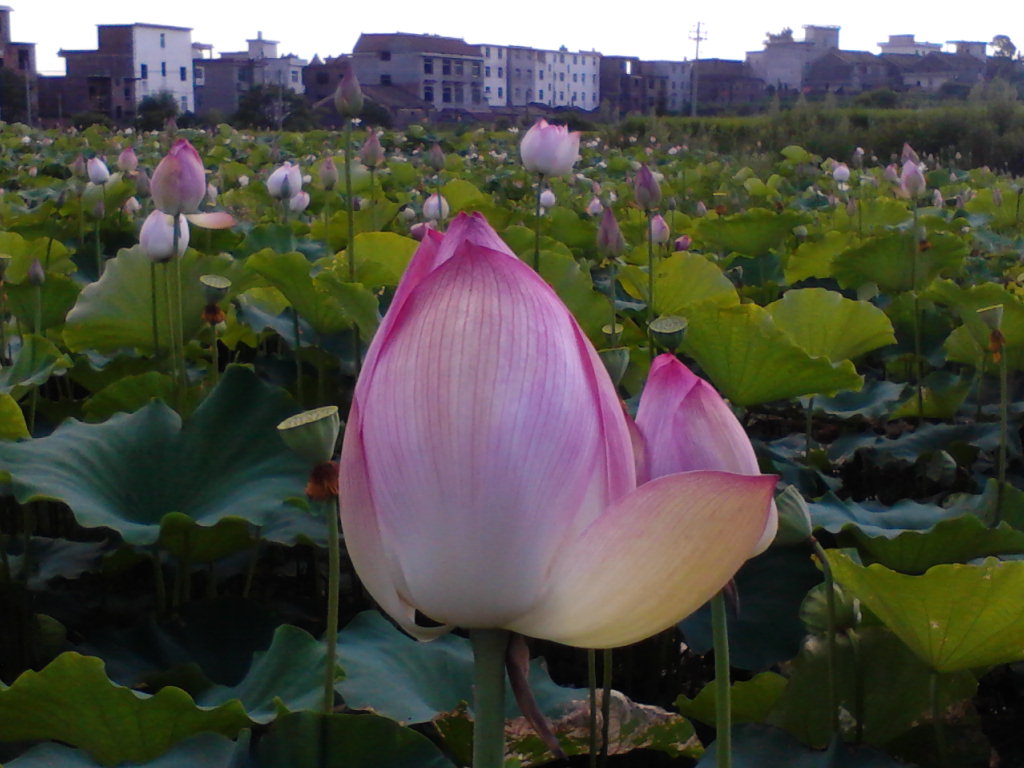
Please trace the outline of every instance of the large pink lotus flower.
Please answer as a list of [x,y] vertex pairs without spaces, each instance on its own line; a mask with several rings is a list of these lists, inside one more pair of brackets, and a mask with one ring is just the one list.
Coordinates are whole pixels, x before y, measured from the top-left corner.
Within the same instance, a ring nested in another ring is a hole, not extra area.
[[[733,412],[711,384],[694,374],[671,354],[662,354],[653,360],[637,413],[636,426],[642,438],[641,481],[681,472],[700,470],[719,470],[744,475],[759,475],[760,471],[751,442]],[[754,554],[763,551],[773,541],[777,528],[777,511],[774,502]]]
[[520,144],[520,153],[524,167],[529,171],[547,176],[562,176],[570,173],[578,158],[580,136],[579,132],[569,132],[566,126],[550,124],[541,119],[527,131]]
[[417,626],[415,611],[446,624],[474,628],[499,628],[582,647],[611,647],[632,643],[674,624],[715,594],[752,553],[766,526],[774,478],[703,471],[669,475],[638,486],[630,426],[613,386],[594,349],[555,292],[508,248],[480,215],[459,214],[445,235],[430,229],[413,258],[368,352],[352,405],[340,461],[340,517],[350,554],[366,587],[382,607],[410,633],[425,639],[447,629]]

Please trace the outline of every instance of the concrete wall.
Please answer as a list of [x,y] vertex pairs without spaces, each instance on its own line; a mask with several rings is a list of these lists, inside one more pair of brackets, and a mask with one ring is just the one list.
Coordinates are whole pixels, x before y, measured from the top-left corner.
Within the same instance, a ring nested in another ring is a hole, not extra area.
[[191,38],[191,30],[139,24],[131,26],[134,57],[133,62],[135,76],[138,80],[136,98],[140,101],[147,96],[154,96],[162,92],[168,92],[173,95],[181,112],[195,111]]

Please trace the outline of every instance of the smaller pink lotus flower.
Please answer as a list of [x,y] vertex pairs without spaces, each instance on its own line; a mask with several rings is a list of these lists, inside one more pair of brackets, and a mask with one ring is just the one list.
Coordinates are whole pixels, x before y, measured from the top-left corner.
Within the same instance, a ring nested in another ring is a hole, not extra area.
[[670,235],[670,229],[668,224],[662,215],[658,214],[651,219],[650,226],[650,235],[652,243],[660,245],[668,242]]
[[384,150],[380,142],[378,133],[375,131],[370,131],[367,139],[361,148],[360,153],[360,160],[365,167],[373,169],[378,168],[384,164],[385,160]]
[[164,213],[159,210],[154,210],[145,220],[141,229],[139,239],[142,249],[151,260],[158,263],[165,263],[176,257],[180,258],[186,251],[189,241],[189,227],[186,218],[179,214],[178,219],[179,233],[176,251],[174,247],[174,217]]
[[683,234],[675,239],[673,246],[673,250],[676,252],[680,252],[689,251],[693,241],[689,235]]
[[659,206],[662,195],[660,185],[647,165],[643,163],[637,173],[634,183],[634,196],[638,205],[645,210],[651,210]]
[[520,144],[520,154],[524,166],[528,171],[546,176],[562,176],[570,173],[578,158],[580,136],[579,132],[569,132],[567,126],[550,124],[542,118],[527,131]]
[[851,174],[849,167],[844,163],[836,163],[832,173],[833,179],[837,182],[842,184],[849,181]]
[[339,114],[347,118],[357,117],[362,112],[364,100],[360,84],[352,66],[350,64],[337,87],[334,97],[335,106]]
[[899,190],[902,196],[912,199],[916,199],[924,193],[927,187],[926,181],[920,166],[911,160],[907,160],[903,164],[900,174],[899,181]]
[[138,166],[138,159],[133,147],[130,146],[121,151],[117,160],[117,167],[120,171],[128,173],[134,172]]
[[94,184],[101,185],[106,183],[110,177],[110,173],[108,168],[101,158],[97,157],[92,157],[86,163],[88,178]]
[[339,178],[338,170],[333,157],[327,155],[323,160],[319,168],[319,174],[320,182],[325,190],[332,190],[338,182]]
[[206,193],[207,184],[202,160],[198,153],[187,139],[178,139],[167,154],[156,167],[150,181],[150,193],[154,203],[158,209],[169,215],[188,214],[196,212]]
[[282,200],[290,199],[301,191],[303,178],[299,166],[287,161],[272,172],[266,182],[267,189],[271,197]]
[[602,218],[598,229],[597,240],[598,251],[604,256],[614,258],[622,254],[625,249],[625,243],[623,235],[611,207],[604,207]]

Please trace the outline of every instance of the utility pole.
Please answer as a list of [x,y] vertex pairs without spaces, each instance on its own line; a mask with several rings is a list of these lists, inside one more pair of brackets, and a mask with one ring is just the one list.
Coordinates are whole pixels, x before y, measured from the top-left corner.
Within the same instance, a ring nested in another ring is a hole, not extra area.
[[707,39],[707,35],[702,33],[702,23],[698,22],[693,33],[691,33],[690,39],[695,41],[695,54],[693,63],[691,69],[691,106],[690,113],[691,117],[696,117],[697,113],[698,91],[698,71],[700,42]]

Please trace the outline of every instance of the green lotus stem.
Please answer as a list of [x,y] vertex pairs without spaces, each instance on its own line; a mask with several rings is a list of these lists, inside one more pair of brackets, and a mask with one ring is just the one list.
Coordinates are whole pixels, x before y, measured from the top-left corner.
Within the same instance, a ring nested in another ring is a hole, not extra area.
[[1000,428],[999,441],[997,495],[996,508],[992,527],[997,527],[1002,520],[1006,481],[1008,430],[1009,415],[1008,410],[1009,403],[1008,380],[1008,367],[1006,350],[1001,351],[999,366],[1000,394]]
[[159,334],[158,325],[157,287],[156,286],[156,263],[151,260],[150,265],[151,311],[151,320],[154,350],[154,355],[158,360],[160,356]]
[[247,568],[245,582],[243,588],[242,597],[247,598],[249,597],[254,580],[256,569],[258,563],[260,551],[260,546],[258,542],[254,548]]
[[[348,233],[346,254],[348,260],[349,282],[356,282],[356,247],[355,240],[354,207],[352,193],[351,167],[352,159],[352,120],[346,117],[344,138],[346,206]],[[361,368],[361,353],[359,331],[358,326],[353,323],[353,339],[352,346],[355,371],[357,378]]]
[[300,325],[299,313],[293,305],[293,329],[295,337],[294,351],[296,374],[296,400],[301,408],[304,400],[303,395],[301,362],[300,354],[301,348]]
[[541,217],[541,197],[543,189],[543,181],[544,177],[543,173],[538,173],[537,193],[535,207],[535,238],[533,260],[533,265],[534,271],[539,273],[540,265],[540,239]]
[[31,571],[31,540],[34,530],[34,523],[35,521],[33,511],[29,505],[22,505],[21,509],[22,513],[22,532],[24,543],[24,552],[22,562],[21,574],[22,580],[27,582]]
[[650,327],[654,319],[654,302],[655,298],[654,277],[654,264],[655,266],[653,235],[653,220],[654,214],[653,210],[648,209],[647,213],[648,223],[647,239],[648,245],[648,286],[647,327],[647,334],[649,346],[650,360],[653,361],[655,354],[655,350],[653,332]]
[[177,315],[175,324],[178,338],[178,351],[180,359],[181,392],[187,387],[187,374],[185,356],[184,322],[182,296],[183,292],[182,269],[182,257],[178,255],[178,251],[180,239],[180,217],[175,216],[173,223],[172,256],[175,263],[175,292]]
[[215,388],[219,380],[219,357],[218,338],[217,323],[210,324],[212,334],[211,357],[212,368],[211,375],[211,388]]
[[605,648],[602,652],[603,667],[602,674],[602,699],[601,703],[602,719],[600,757],[601,768],[607,766],[609,753],[610,731],[610,715],[613,672],[613,651]]
[[154,582],[156,594],[158,613],[162,615],[167,611],[167,596],[165,579],[162,566],[160,559],[159,551],[155,550],[150,553],[150,558],[154,572]]
[[589,714],[588,718],[589,728],[589,758],[588,763],[591,768],[596,768],[598,756],[597,696],[596,649],[587,649],[588,688],[589,692]]
[[923,422],[923,392],[921,351],[920,300],[917,288],[918,254],[919,249],[918,234],[918,207],[915,199],[913,203],[913,231],[911,239],[911,289],[913,293],[913,324],[914,364],[918,423]]
[[948,756],[945,732],[943,725],[939,698],[938,671],[932,670],[930,676],[929,686],[932,721],[936,750],[941,768],[948,768]]
[[504,630],[477,630],[469,631],[474,654],[474,717],[473,740],[473,768],[503,768],[504,762],[505,734],[504,729],[505,663],[506,652],[509,641],[509,633]]
[[731,725],[732,727],[731,704],[730,667],[726,606],[723,593],[719,591],[711,601],[715,673],[716,699],[716,768],[731,768],[732,758]]
[[163,289],[165,303],[167,310],[167,320],[168,326],[167,333],[169,340],[169,353],[171,364],[171,370],[175,388],[178,388],[180,379],[178,370],[177,342],[174,324],[174,317],[173,307],[171,299],[171,281],[170,266],[169,262],[165,262]]
[[809,398],[806,413],[805,444],[805,455],[809,456],[811,452],[812,442],[813,418],[814,395]]
[[339,615],[340,575],[340,544],[338,511],[332,499],[323,504],[328,524],[328,547],[329,559],[327,609],[327,621],[325,633],[326,651],[323,709],[326,714],[333,710]]
[[824,549],[818,541],[812,536],[810,540],[812,547],[822,566],[826,594],[827,650],[827,699],[831,717],[831,731],[833,735],[838,734],[839,730],[839,711],[837,695],[837,651],[836,624],[835,584],[831,566]]
[[102,253],[100,229],[99,223],[98,222],[94,232],[95,244],[95,248],[97,268],[97,279],[103,276],[104,264]]
[[852,630],[847,630],[846,635],[849,642],[854,664],[854,707],[855,733],[854,742],[858,744],[862,743],[864,738],[864,726],[865,700],[866,694],[864,682],[864,676],[862,672],[863,662],[859,638],[856,632]]

